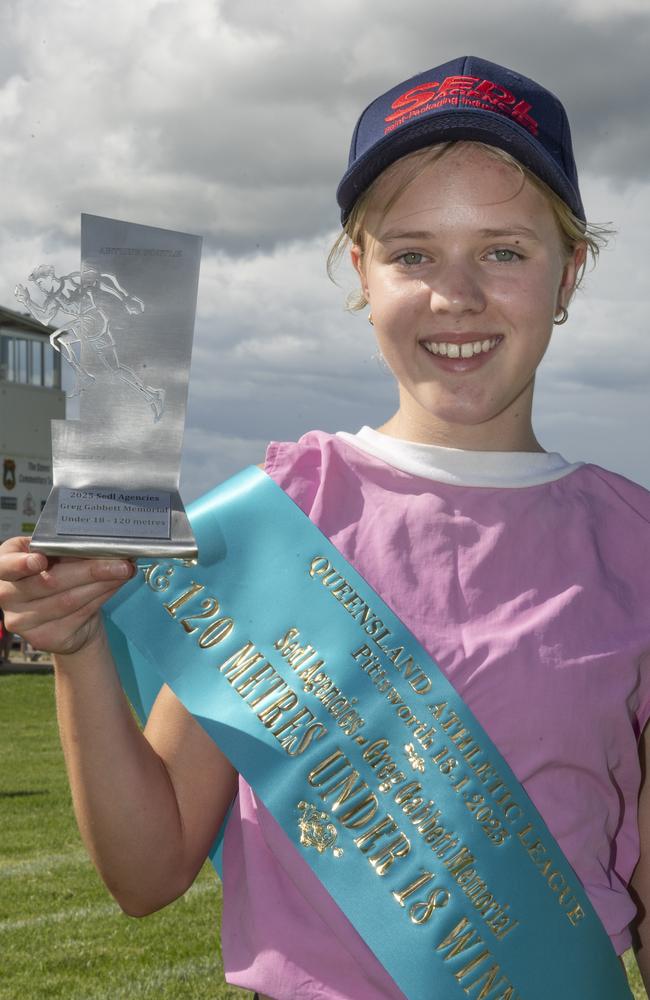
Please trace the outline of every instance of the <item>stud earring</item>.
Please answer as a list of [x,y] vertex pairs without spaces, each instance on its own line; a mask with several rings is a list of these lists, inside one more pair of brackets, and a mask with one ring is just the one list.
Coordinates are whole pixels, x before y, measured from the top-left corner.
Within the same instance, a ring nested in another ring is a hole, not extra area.
[[368,315],[367,319],[371,326],[374,326],[373,317],[372,319],[372,315],[371,311]]
[[560,319],[554,319],[554,325],[561,325],[565,323],[568,319],[569,315],[568,310],[564,306],[560,306],[559,309],[560,315]]

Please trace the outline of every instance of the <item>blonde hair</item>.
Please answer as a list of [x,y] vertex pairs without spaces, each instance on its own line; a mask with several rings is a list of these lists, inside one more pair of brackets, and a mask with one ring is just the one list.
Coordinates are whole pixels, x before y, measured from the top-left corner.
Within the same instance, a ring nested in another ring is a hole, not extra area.
[[[327,273],[334,282],[336,268],[349,247],[356,245],[363,251],[366,232],[365,223],[368,212],[377,195],[378,186],[390,181],[392,174],[397,172],[397,164],[403,172],[403,164],[407,163],[409,168],[399,182],[394,185],[383,207],[383,216],[387,213],[412,183],[425,169],[445,156],[454,148],[469,143],[464,140],[436,144],[411,153],[392,164],[376,178],[370,186],[360,195],[330,251],[327,260]],[[567,259],[579,244],[584,244],[595,267],[601,249],[614,231],[606,226],[584,222],[576,216],[565,202],[543,181],[506,151],[481,142],[471,142],[472,146],[480,146],[495,158],[515,168],[521,175],[523,185],[527,180],[545,197],[554,215],[560,234],[564,251]],[[362,290],[356,290],[347,297],[347,308],[354,312],[368,305]],[[586,267],[586,258],[579,271],[576,289],[582,281]]]

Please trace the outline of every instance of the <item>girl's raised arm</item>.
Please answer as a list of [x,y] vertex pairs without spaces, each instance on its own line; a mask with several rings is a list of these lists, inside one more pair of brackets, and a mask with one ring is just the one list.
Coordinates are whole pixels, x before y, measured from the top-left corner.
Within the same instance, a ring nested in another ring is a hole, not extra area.
[[78,824],[87,849],[106,884],[124,910],[133,915],[143,915],[167,904],[191,884],[206,856],[236,788],[236,773],[223,755],[167,688],[160,693],[144,733],[140,731],[119,683],[99,612],[101,606],[133,573],[133,566],[124,560],[62,560],[50,563],[44,555],[28,553],[28,540],[18,538],[0,545],[0,605],[4,608],[8,627],[29,641],[36,648],[54,653],[58,720]]

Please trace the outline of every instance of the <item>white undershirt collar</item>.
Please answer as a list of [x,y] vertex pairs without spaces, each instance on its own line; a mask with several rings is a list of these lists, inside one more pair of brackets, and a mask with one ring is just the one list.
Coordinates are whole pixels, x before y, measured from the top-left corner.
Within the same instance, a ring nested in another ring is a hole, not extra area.
[[519,488],[547,483],[562,478],[581,467],[584,463],[569,463],[558,453],[499,452],[470,451],[401,440],[364,426],[357,434],[338,432],[337,436],[359,450],[378,458],[397,469],[413,475],[452,485],[504,488]]

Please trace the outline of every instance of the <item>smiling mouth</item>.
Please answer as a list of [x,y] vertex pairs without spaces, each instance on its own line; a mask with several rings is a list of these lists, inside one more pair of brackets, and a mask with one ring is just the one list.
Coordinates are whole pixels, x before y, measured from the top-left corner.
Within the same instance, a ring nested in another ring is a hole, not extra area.
[[422,346],[431,353],[435,355],[451,358],[461,358],[468,359],[476,355],[483,354],[487,354],[495,348],[502,338],[500,337],[493,337],[460,344],[449,342],[421,341]]

